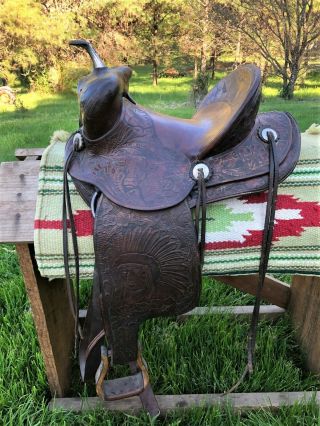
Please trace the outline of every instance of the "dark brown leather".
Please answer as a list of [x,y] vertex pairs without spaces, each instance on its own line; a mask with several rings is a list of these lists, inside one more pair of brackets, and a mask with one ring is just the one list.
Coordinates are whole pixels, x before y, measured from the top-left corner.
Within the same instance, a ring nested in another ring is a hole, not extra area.
[[[191,194],[190,206],[194,208],[196,194],[191,193],[195,186],[196,182],[191,176],[193,163],[184,155],[162,145],[152,125],[152,117],[142,108],[124,100],[123,114],[118,125],[99,142],[88,143],[86,149],[74,156],[69,171],[73,178],[92,185],[101,191],[112,201],[124,207],[142,211],[163,209],[177,204]],[[300,149],[298,128],[292,117],[285,113],[277,112],[259,114],[249,135],[233,148],[221,153],[204,159],[212,173],[210,179],[206,182],[207,190],[207,202],[212,202],[246,193],[262,191],[268,187],[269,160],[267,144],[260,139],[258,132],[260,128],[271,127],[277,132],[279,139],[276,145],[280,164],[280,178],[284,179],[292,170],[299,156]],[[72,150],[72,139],[67,145],[67,156]]]
[[[96,256],[96,266],[100,282],[93,290],[93,294],[84,331],[85,340],[80,344],[82,372],[84,378],[88,377],[98,368],[99,358],[95,351],[92,355],[93,367],[89,358],[93,346],[89,347],[90,342],[99,342],[104,324],[100,316],[99,297],[97,287],[101,287],[102,297],[102,309],[106,324],[107,339],[112,347],[114,363],[124,364],[136,359],[138,351],[138,331],[140,323],[150,317],[177,315],[191,309],[197,304],[200,291],[200,275],[199,256],[194,228],[189,207],[185,201],[174,208],[161,211],[146,212],[132,211],[117,205],[102,196],[98,203],[95,221],[94,244]],[[89,368],[89,373],[84,368]]]
[[[66,146],[67,169],[80,193],[89,205],[94,193],[98,193],[95,210],[94,245],[96,258],[94,284],[80,347],[80,365],[83,379],[92,379],[100,363],[100,348],[106,336],[112,363],[119,364],[131,363],[137,361],[139,325],[147,319],[159,316],[178,315],[191,309],[198,303],[201,286],[201,259],[199,253],[203,248],[205,229],[205,204],[234,196],[275,188],[270,178],[275,168],[280,181],[291,172],[297,162],[300,150],[300,138],[297,125],[289,114],[275,112],[256,115],[260,96],[260,71],[253,65],[242,66],[220,82],[207,96],[192,119],[183,120],[154,113],[126,99],[130,72],[126,67],[110,69],[102,65],[79,83],[79,99],[81,107],[82,136],[71,137]],[[266,247],[261,269],[262,282],[265,273],[272,236],[272,220],[266,224]],[[269,160],[270,138],[263,140],[260,130],[270,128],[278,135],[272,143],[273,160]],[[144,389],[141,398],[156,413],[157,405],[151,390]],[[139,375],[119,382],[123,389],[132,391],[138,387]],[[198,220],[202,210],[202,229],[196,233],[190,210],[197,204]],[[204,170],[197,176],[193,176],[193,167],[199,162],[207,164],[210,175],[205,179]],[[268,205],[268,211],[274,209],[276,190]]]
[[[230,150],[208,158],[203,161],[207,164],[212,173],[209,179],[206,183],[207,191],[206,190],[207,203],[211,203],[217,201],[245,194],[264,191],[268,188],[269,172],[269,167],[268,144],[262,141],[259,135],[259,130],[270,127],[277,132],[278,138],[276,145],[277,157],[279,161],[279,180],[282,181],[292,172],[299,158],[300,152],[300,133],[297,125],[291,114],[280,112],[258,113],[255,124],[249,135],[239,144]],[[193,191],[189,200],[190,208],[195,206],[197,194]]]
[[[151,118],[151,123],[161,145],[166,148],[183,153],[191,160],[204,158],[210,153],[224,150],[235,145],[247,135],[252,127],[258,110],[261,89],[260,85],[261,77],[259,68],[252,64],[241,66],[231,74],[219,82],[204,99],[192,119],[181,119],[156,113],[143,109]],[[80,108],[80,121],[85,130],[85,136],[91,140],[99,138],[117,125],[119,117],[121,113],[123,96],[128,97],[128,86],[132,71],[129,67],[120,67],[110,68],[103,66],[93,69],[91,74],[82,78],[78,85],[78,93]],[[144,119],[138,116],[132,117],[134,125],[139,122],[139,118]],[[145,128],[145,124],[141,127]]]

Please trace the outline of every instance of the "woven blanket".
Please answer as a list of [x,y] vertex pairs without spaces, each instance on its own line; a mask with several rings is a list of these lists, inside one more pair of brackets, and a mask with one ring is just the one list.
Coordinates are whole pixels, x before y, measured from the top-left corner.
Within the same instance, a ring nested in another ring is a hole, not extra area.
[[[299,162],[294,171],[280,186],[276,208],[275,225],[272,248],[267,272],[276,273],[307,274],[317,275],[320,270],[320,134],[314,136],[311,128],[311,132],[302,134],[302,152]],[[266,193],[259,193],[234,198],[212,204],[207,208],[207,224],[205,252],[204,274],[220,275],[257,273],[259,264],[260,252],[266,205]],[[41,275],[50,278],[64,277],[62,238],[62,211],[63,161],[65,144],[55,137],[43,154],[40,169],[37,205],[36,209],[34,241],[37,262]],[[93,277],[94,255],[92,234],[93,228],[93,221],[90,210],[84,202],[70,180],[70,189],[79,245],[80,259],[80,273],[82,278]],[[74,274],[74,260],[71,253],[70,258],[70,273]],[[73,252],[70,242],[69,253]],[[64,133],[62,139],[67,139]]]

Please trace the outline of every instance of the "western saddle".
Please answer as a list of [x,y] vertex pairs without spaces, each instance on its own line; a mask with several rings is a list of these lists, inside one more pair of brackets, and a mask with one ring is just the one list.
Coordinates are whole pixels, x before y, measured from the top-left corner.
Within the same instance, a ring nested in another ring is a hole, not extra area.
[[[138,394],[145,408],[152,416],[160,412],[149,381],[147,368],[138,343],[139,325],[148,318],[182,314],[197,305],[201,288],[201,268],[204,256],[206,213],[206,204],[244,194],[268,190],[268,197],[259,271],[258,291],[248,339],[248,362],[242,377],[252,370],[261,292],[267,267],[272,238],[277,186],[294,168],[300,153],[300,134],[294,119],[288,113],[276,112],[258,114],[261,89],[260,71],[254,64],[242,65],[217,84],[203,100],[194,116],[188,120],[171,117],[156,113],[136,104],[128,93],[131,71],[129,67],[107,68],[90,44],[83,39],[70,42],[87,50],[94,64],[93,72],[79,81],[78,88],[80,111],[80,126],[67,141],[65,158],[63,218],[64,226],[64,258],[71,307],[76,320],[81,374],[84,380],[95,380],[98,395],[107,400],[120,399]],[[94,219],[95,269],[93,287],[83,330],[78,322],[79,264],[76,233],[68,184],[68,174],[72,178],[78,191],[91,208]],[[129,364],[132,375],[105,381],[110,367],[116,364]],[[70,279],[69,262],[69,251],[74,251],[76,271],[75,291]]]

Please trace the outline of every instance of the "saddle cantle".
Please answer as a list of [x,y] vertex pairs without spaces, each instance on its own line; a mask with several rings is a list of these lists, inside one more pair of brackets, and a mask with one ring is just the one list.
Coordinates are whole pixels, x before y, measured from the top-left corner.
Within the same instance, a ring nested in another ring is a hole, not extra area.
[[[83,379],[91,379],[96,376],[97,392],[103,399],[117,399],[138,394],[145,408],[153,415],[158,410],[138,344],[139,325],[148,318],[181,314],[197,305],[201,287],[201,269],[205,232],[205,204],[226,198],[269,189],[262,257],[259,271],[260,280],[254,319],[259,315],[259,293],[263,285],[271,243],[277,184],[292,171],[299,157],[300,147],[299,129],[290,114],[276,112],[257,114],[261,90],[260,71],[255,65],[243,65],[222,80],[203,100],[194,116],[188,120],[174,118],[155,113],[135,103],[128,93],[130,71],[129,67],[107,68],[89,43],[77,40],[74,44],[85,47],[94,62],[93,73],[79,81],[78,90],[80,106],[80,130],[71,136],[66,146],[64,198],[64,244],[66,273],[72,307],[77,321],[77,298],[71,291],[68,263],[67,215],[69,217],[77,270],[77,246],[70,199],[68,194],[67,173],[71,176],[80,194],[91,207],[95,217],[94,228],[95,268],[94,282],[86,320],[80,342],[80,366]],[[110,381],[104,381],[110,364],[130,364],[132,376]],[[251,371],[257,320],[254,320],[250,335],[247,369]],[[190,212],[195,206],[195,224]]]

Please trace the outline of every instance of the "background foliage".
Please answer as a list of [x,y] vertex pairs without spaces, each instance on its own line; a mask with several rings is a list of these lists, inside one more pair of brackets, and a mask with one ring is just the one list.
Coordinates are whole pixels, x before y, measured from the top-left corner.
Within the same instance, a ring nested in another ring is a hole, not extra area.
[[6,84],[20,83],[32,89],[41,89],[47,91],[68,91],[80,73],[79,69],[88,66],[87,58],[80,52],[68,47],[68,40],[72,38],[86,38],[92,41],[101,55],[109,65],[127,63],[131,65],[152,63],[152,78],[154,86],[158,83],[159,67],[175,67],[179,74],[193,73],[196,79],[199,73],[213,77],[219,61],[222,57],[233,67],[244,61],[255,62],[262,67],[265,75],[276,73],[282,78],[281,96],[291,98],[297,83],[304,78],[307,72],[313,69],[319,46],[320,23],[320,11],[319,0],[180,0],[69,0],[0,0],[0,76]]

